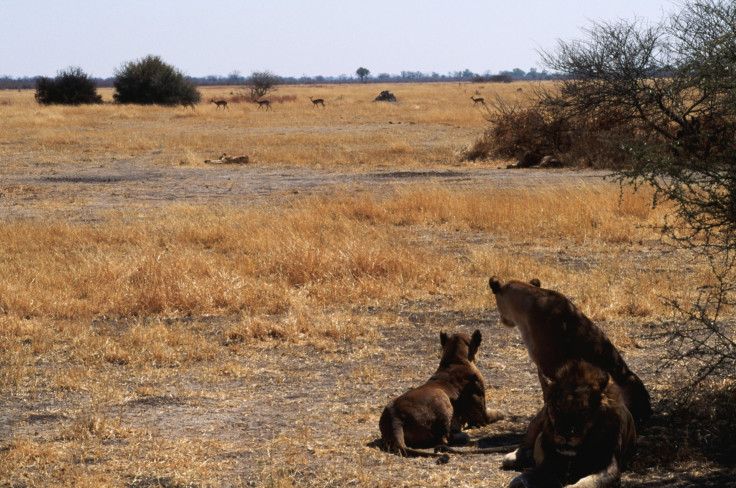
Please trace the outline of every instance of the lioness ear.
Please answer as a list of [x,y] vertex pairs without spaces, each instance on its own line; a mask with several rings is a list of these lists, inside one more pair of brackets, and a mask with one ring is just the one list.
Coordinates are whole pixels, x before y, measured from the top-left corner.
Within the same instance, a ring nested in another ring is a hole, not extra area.
[[441,346],[444,347],[447,342],[448,338],[448,337],[445,331],[444,330],[440,332],[440,334]]
[[482,340],[482,335],[480,330],[475,330],[471,337],[471,341],[469,347],[468,358],[470,362],[474,361],[476,355]]
[[535,278],[531,280],[530,281],[529,283],[536,287],[541,287],[541,283],[539,279]]
[[550,378],[543,374],[539,374],[540,382],[542,383],[542,387],[544,391],[547,391],[554,383],[554,381]]
[[489,285],[492,290],[494,294],[498,294],[501,288],[501,284],[500,281],[496,276],[492,276],[489,280]]

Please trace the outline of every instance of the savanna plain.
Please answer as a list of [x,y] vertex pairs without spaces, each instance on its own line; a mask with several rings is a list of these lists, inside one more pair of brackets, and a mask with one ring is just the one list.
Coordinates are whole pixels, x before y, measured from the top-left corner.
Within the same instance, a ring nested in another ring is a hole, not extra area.
[[[685,411],[675,401],[685,372],[660,366],[665,353],[659,325],[670,318],[663,298],[691,300],[709,275],[690,255],[661,244],[657,229],[668,208],[651,206],[651,193],[621,188],[602,169],[506,170],[507,161],[464,162],[461,154],[486,129],[482,106],[473,106],[471,95],[525,102],[528,84],[434,84],[280,86],[271,96],[271,111],[243,101],[238,87],[201,88],[203,101],[195,108],[115,105],[110,91],[102,91],[106,104],[78,107],[38,106],[31,91],[0,93],[0,487],[285,487],[504,486],[518,473],[501,470],[501,455],[453,456],[448,464],[397,456],[379,448],[378,417],[390,399],[426,381],[438,366],[440,330],[483,334],[479,364],[486,381],[488,406],[506,412],[505,420],[467,432],[480,446],[514,444],[542,403],[536,374],[516,330],[501,326],[487,282],[492,274],[504,280],[540,278],[543,286],[566,294],[604,330],[651,391],[656,415],[639,437],[639,452],[622,479],[623,486],[726,486],[734,480],[733,455],[721,449],[732,426],[710,397],[699,398]],[[250,157],[247,165],[205,165],[222,154]],[[381,90],[392,90],[398,103],[372,102]],[[208,102],[211,98],[228,100],[228,109]],[[325,106],[314,106],[308,97],[325,99]]]

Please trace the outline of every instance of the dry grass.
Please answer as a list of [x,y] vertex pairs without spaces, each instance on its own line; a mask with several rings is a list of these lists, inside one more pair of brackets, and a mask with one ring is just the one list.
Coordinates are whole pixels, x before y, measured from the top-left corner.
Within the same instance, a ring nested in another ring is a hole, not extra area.
[[[469,98],[474,91],[512,93],[511,85],[440,84],[398,85],[364,84],[328,86],[280,86],[274,95],[288,101],[274,102],[272,111],[258,111],[256,103],[238,102],[236,87],[202,88],[202,102],[194,111],[180,107],[119,106],[111,103],[89,107],[38,106],[33,99],[33,92],[0,92],[0,117],[5,128],[0,136],[0,157],[13,156],[16,161],[19,154],[48,163],[71,159],[83,164],[113,157],[150,157],[154,163],[163,165],[196,164],[225,152],[232,155],[247,154],[259,164],[278,165],[303,165],[328,167],[397,165],[408,166],[445,163],[482,131],[482,117]],[[393,90],[399,103],[380,103],[371,101],[384,89]],[[230,100],[230,110],[217,110],[215,105],[203,102],[213,98]],[[325,99],[326,109],[313,108],[309,96]],[[104,88],[101,92],[105,101],[112,102],[112,91]]]
[[[640,283],[629,273],[639,264],[623,267],[613,259],[625,251],[635,257],[658,237],[650,228],[658,219],[649,206],[647,194],[621,196],[616,185],[602,184],[541,190],[501,190],[456,190],[442,185],[400,186],[390,192],[351,194],[311,198],[268,208],[196,207],[176,204],[148,218],[131,220],[123,213],[110,213],[97,223],[60,222],[44,219],[9,221],[0,237],[0,254],[5,268],[0,283],[0,308],[7,317],[62,320],[211,314],[261,316],[280,315],[307,303],[320,307],[386,303],[422,290],[434,291],[459,278],[456,257],[436,253],[432,246],[415,240],[417,235],[459,232],[491,237],[505,243],[473,247],[467,265],[475,275],[492,272],[509,277],[523,275],[523,269],[548,270],[538,276],[547,283],[568,288],[583,277],[563,278],[554,271],[553,260],[562,258],[561,267],[568,269],[568,261],[579,261],[586,286],[598,281],[606,291],[619,272]],[[519,265],[509,247],[524,245],[532,262]],[[651,277],[651,284],[667,281],[660,262],[647,258],[660,278]],[[590,279],[590,260],[601,260],[595,271],[601,279]],[[622,308],[628,305],[608,301],[608,306]]]
[[[510,173],[504,184],[473,178],[476,164],[460,167],[470,178],[441,182],[431,176],[395,183],[374,175],[346,186],[333,175],[362,175],[367,171],[458,166],[453,154],[483,129],[469,97],[477,85],[279,87],[283,102],[266,114],[250,104],[234,103],[230,113],[203,105],[194,112],[160,107],[37,107],[27,93],[0,93],[0,111],[7,128],[0,136],[0,204],[11,216],[0,219],[0,387],[6,394],[0,401],[0,486],[271,486],[391,486],[504,485],[514,474],[500,471],[499,457],[454,458],[446,467],[390,455],[372,447],[381,409],[391,397],[424,380],[436,366],[438,330],[483,330],[482,368],[488,384],[488,402],[512,413],[510,419],[472,434],[478,438],[517,433],[540,404],[535,378],[516,333],[496,326],[487,285],[489,275],[521,279],[540,278],[544,286],[563,291],[606,330],[660,400],[674,381],[654,378],[652,356],[661,353],[645,334],[666,312],[660,296],[682,296],[703,281],[703,271],[685,255],[664,252],[651,226],[661,219],[663,209],[652,210],[646,192],[621,194],[618,186],[595,178],[577,178],[564,173]],[[295,192],[278,189],[287,181],[271,180],[276,188],[255,199],[238,181],[268,176],[271,167],[285,180],[323,171],[331,182]],[[252,155],[258,170],[207,168],[199,161],[222,152]],[[142,197],[166,191],[158,173],[173,175],[165,185],[185,180],[200,193],[186,203]],[[656,458],[638,466],[630,479],[647,480],[672,468]],[[369,102],[382,88],[394,91],[402,103],[386,105]],[[678,459],[709,469],[698,450],[677,450]],[[147,171],[140,180],[126,180],[129,159]],[[228,89],[206,89],[203,99],[228,97]],[[308,95],[326,99],[327,109],[313,109]]]

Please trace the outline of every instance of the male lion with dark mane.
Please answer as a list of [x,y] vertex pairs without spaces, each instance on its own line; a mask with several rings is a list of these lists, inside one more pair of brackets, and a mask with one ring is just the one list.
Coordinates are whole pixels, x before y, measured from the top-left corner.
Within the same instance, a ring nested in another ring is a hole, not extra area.
[[471,337],[465,334],[448,335],[443,331],[440,336],[443,352],[439,367],[433,376],[423,385],[408,391],[390,402],[380,417],[379,426],[383,441],[386,447],[405,456],[446,457],[447,455],[413,448],[442,448],[449,452],[457,452],[446,447],[452,441],[451,434],[458,433],[465,424],[471,427],[487,425],[503,418],[503,413],[486,408],[485,385],[483,377],[475,364],[476,356],[482,337],[480,331],[476,330]]
[[[563,295],[555,291],[541,288],[539,280],[534,279],[529,282],[513,281],[503,284],[494,275],[488,282],[495,296],[502,324],[518,328],[529,355],[537,367],[545,401],[548,395],[544,376],[552,378],[563,364],[574,359],[582,359],[610,374],[615,383],[620,387],[624,403],[636,422],[642,422],[651,415],[650,396],[639,377],[630,370],[616,348],[599,328]],[[530,465],[534,436],[528,434],[520,448],[504,458],[504,468],[520,468]],[[529,434],[541,420],[538,415],[531,422]]]
[[576,360],[567,363],[559,369],[547,387],[547,399],[540,414],[542,421],[531,434],[535,436],[534,457],[536,467],[511,481],[509,488],[549,487],[602,488],[618,486],[622,465],[632,455],[636,445],[636,431],[633,419],[623,402],[619,387],[605,371],[582,360]]

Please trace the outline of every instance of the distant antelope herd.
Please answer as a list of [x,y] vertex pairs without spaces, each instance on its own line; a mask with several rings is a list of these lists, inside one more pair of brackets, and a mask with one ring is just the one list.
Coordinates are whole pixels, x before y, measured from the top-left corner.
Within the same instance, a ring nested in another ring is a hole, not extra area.
[[[221,108],[229,110],[228,101],[221,99],[217,100],[212,97],[209,103],[215,104],[218,110]],[[271,103],[269,100],[253,100],[253,103],[258,104],[258,110],[265,107],[265,111],[272,110]],[[325,109],[325,100],[322,98],[314,98],[310,95],[309,98],[312,104],[313,108],[320,106]],[[471,95],[470,98],[473,102],[474,107],[479,104],[486,106],[485,100],[483,97]],[[189,101],[183,101],[179,103],[186,109],[190,107],[194,110],[195,106],[193,102]],[[517,92],[521,92],[523,88],[517,88]],[[479,95],[478,90],[475,95]]]

